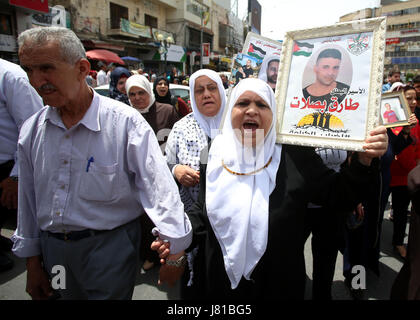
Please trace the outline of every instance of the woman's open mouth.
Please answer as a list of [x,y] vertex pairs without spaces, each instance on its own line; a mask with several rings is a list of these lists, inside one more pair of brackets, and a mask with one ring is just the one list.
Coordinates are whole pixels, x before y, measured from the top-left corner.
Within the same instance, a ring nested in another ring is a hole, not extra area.
[[243,123],[243,127],[245,131],[256,131],[259,127],[258,123],[253,121],[247,121]]

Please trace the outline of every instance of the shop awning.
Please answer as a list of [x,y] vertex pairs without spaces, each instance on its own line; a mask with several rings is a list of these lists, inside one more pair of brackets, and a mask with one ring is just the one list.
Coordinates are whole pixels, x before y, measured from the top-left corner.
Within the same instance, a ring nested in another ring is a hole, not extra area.
[[96,49],[98,50],[91,50],[86,52],[87,57],[90,59],[105,61],[108,63],[115,63],[123,65],[125,65],[125,62],[116,54],[110,51],[106,50]]

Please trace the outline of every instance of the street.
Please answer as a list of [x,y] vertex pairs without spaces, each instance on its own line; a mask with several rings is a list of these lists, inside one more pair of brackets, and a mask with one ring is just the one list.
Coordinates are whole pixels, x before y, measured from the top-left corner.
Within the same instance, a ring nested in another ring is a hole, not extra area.
[[[392,222],[387,218],[389,210],[385,211],[382,233],[381,246],[380,271],[380,278],[368,270],[366,271],[366,290],[364,300],[388,300],[392,285],[397,274],[402,266],[402,262],[398,259],[393,251],[391,243],[392,235]],[[158,287],[157,282],[159,269],[156,267],[147,272],[139,271],[133,297],[134,300],[179,300],[179,286],[171,288],[167,286]],[[13,269],[0,274],[0,300],[29,300],[30,296],[25,292],[26,280],[26,269],[24,259],[17,258],[12,254],[8,254],[15,261],[15,265]],[[332,294],[333,300],[353,300],[350,294],[344,283],[344,278],[342,274],[342,269],[343,261],[342,256],[339,252],[337,259],[334,279],[332,289]],[[311,299],[312,257],[310,243],[311,238],[309,238],[305,245],[305,252],[306,268],[308,277],[307,281],[305,299]],[[13,234],[13,226],[9,224],[2,230],[2,234],[9,237]],[[406,231],[408,233],[408,224]],[[407,243],[407,234],[405,241]]]

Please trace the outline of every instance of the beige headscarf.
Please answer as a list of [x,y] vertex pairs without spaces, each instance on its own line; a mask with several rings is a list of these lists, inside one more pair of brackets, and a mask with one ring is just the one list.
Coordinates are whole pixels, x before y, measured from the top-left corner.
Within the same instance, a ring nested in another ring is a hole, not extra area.
[[[136,74],[138,75],[133,75],[129,77],[126,81],[125,88],[126,88],[127,96],[129,97],[129,91],[133,86],[138,87],[143,89],[149,94],[150,100],[149,104],[146,108],[139,110],[141,109],[137,110],[141,113],[147,113],[155,101],[155,97],[153,92],[152,87],[149,81],[145,76]],[[130,104],[133,108],[133,106],[131,102],[130,99],[129,99]]]

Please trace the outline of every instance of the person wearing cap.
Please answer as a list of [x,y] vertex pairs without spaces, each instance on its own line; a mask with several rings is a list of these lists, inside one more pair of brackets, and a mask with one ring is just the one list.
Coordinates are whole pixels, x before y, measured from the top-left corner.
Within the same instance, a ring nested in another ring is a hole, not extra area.
[[[233,89],[221,133],[213,140],[209,152],[207,164],[200,163],[200,189],[198,200],[188,214],[194,230],[193,242],[190,248],[199,246],[194,262],[192,285],[197,287],[195,299],[239,300],[272,299],[304,299],[306,273],[305,273],[303,233],[306,208],[309,202],[337,209],[351,209],[364,197],[366,189],[374,175],[371,166],[372,159],[383,154],[387,146],[386,130],[383,126],[373,129],[365,141],[364,152],[356,153],[348,167],[338,172],[328,169],[312,148],[290,145],[276,144],[276,105],[273,90],[267,83],[259,79],[252,78],[243,80]],[[169,252],[171,244],[157,239],[152,245],[163,260]],[[179,275],[172,270],[162,269],[159,280],[173,284]]]

